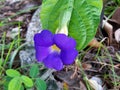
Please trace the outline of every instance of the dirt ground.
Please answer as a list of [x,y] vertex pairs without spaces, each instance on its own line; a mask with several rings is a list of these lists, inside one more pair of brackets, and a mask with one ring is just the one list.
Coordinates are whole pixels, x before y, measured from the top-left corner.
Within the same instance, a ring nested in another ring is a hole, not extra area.
[[[58,86],[58,83],[62,84],[64,88],[70,88],[68,89],[63,89],[66,90],[87,90],[86,87],[85,82],[83,77],[86,76],[90,79],[90,78],[95,77],[100,77],[97,79],[100,79],[102,83],[101,87],[108,88],[105,90],[119,90],[120,88],[120,46],[119,41],[120,39],[118,39],[118,42],[116,41],[115,36],[115,31],[119,29],[120,27],[120,21],[119,23],[120,18],[116,18],[118,19],[114,18],[119,16],[118,15],[114,16],[114,13],[112,18],[108,20],[108,23],[112,25],[113,27],[113,31],[111,32],[112,31],[101,29],[99,29],[96,35],[96,39],[100,42],[102,41],[103,45],[102,47],[91,47],[89,46],[79,53],[79,59],[81,63],[80,66],[76,64],[76,63],[70,66],[66,66],[63,71],[54,72],[52,75],[54,76],[55,82],[51,82],[54,83],[52,84],[57,83]],[[0,39],[2,39],[3,33],[6,32],[6,38],[5,43],[8,44],[14,39],[11,36],[12,30],[15,28],[20,26],[22,29],[21,33],[20,31],[20,36],[23,41],[21,42],[25,42],[25,39],[28,26],[34,13],[41,4],[41,1],[39,0],[23,0],[13,3],[11,3],[13,2],[9,0],[7,1],[1,1],[0,4]],[[118,34],[118,37],[120,37],[120,34]]]

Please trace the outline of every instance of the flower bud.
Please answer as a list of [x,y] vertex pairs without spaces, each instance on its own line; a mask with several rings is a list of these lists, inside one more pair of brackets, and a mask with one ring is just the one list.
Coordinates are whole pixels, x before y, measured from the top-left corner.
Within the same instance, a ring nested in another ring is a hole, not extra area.
[[66,34],[64,35],[68,36],[68,30],[67,25],[64,25],[60,30],[59,27],[56,31],[56,35],[57,33]]

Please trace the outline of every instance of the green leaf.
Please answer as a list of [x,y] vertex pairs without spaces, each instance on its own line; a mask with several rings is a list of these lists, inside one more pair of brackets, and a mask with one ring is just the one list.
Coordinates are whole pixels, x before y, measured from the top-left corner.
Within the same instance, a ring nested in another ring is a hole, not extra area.
[[32,79],[27,76],[22,75],[21,77],[22,81],[25,85],[27,87],[32,87],[33,86],[33,82]]
[[35,86],[36,85],[37,90],[46,90],[47,86],[45,81],[40,79],[41,78],[37,78],[35,84],[36,82]]
[[23,85],[22,84],[20,90],[25,90]]
[[16,70],[12,69],[8,69],[7,71],[6,69],[6,74],[10,77],[16,77],[20,76],[20,73]]
[[44,0],[44,2],[42,4],[42,8],[41,13],[40,15],[43,29],[48,29],[55,33],[55,30],[59,27],[65,23],[65,24],[69,24],[68,23],[70,19],[73,7],[74,0]]
[[74,5],[74,9],[72,13],[71,20],[69,24],[69,35],[73,37],[76,40],[77,44],[77,49],[80,50],[85,48],[88,44],[94,37],[96,33],[100,20],[100,17],[102,9],[102,0],[75,0]]
[[77,49],[80,50],[84,49],[88,44],[94,37],[96,33],[98,25],[100,21],[100,17],[102,9],[102,0],[44,0],[43,5],[42,3],[42,8],[40,16],[42,24],[43,29],[47,29],[55,33],[55,32],[57,28],[61,28],[62,26],[67,25],[68,27],[68,32],[69,36],[74,38],[76,40],[77,44]]
[[3,22],[0,22],[0,27],[4,26]]
[[39,68],[37,64],[35,64],[30,68],[30,72],[29,75],[33,78],[37,77],[37,76],[39,73]]
[[8,89],[9,90],[21,90],[21,84],[22,86],[21,78],[20,77],[16,77],[12,79],[9,84]]
[[7,76],[5,76],[4,88],[3,86],[4,89],[2,90],[8,90],[8,88],[9,82],[14,78]]
[[3,62],[1,58],[0,61],[0,68],[3,67],[1,66]]

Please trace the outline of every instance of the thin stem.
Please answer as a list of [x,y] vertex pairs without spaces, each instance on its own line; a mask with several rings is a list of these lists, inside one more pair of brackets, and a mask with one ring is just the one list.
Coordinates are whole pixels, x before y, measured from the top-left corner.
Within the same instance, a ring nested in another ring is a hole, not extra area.
[[3,66],[4,68],[6,64],[9,59],[8,59],[12,50],[14,43],[14,41],[13,41],[10,46],[10,48],[7,55],[3,64]]

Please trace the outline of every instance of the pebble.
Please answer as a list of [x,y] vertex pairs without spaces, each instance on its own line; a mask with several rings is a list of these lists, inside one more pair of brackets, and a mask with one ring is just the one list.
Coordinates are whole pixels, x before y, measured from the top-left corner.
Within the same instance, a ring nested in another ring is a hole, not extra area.
[[33,15],[33,16],[30,23],[29,24],[27,29],[26,38],[26,42],[28,43],[26,47],[26,49],[22,50],[19,52],[19,56],[21,61],[21,66],[32,64],[36,62],[35,56],[34,43],[33,39],[35,34],[43,29],[42,28],[41,25],[42,27],[40,20],[40,16],[39,18],[41,7],[39,7],[35,12]]

